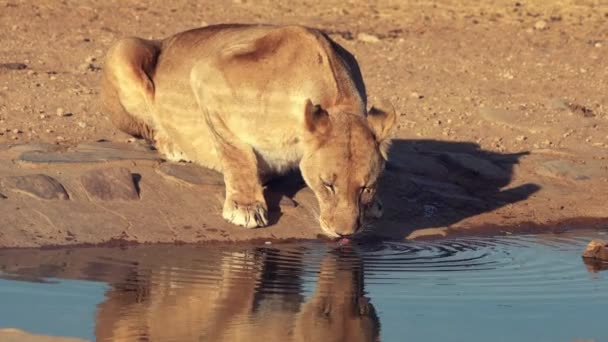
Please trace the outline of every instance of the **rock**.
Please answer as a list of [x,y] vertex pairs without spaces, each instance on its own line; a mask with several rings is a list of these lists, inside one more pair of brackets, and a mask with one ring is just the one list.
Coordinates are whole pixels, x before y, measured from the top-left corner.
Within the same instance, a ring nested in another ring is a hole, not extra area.
[[534,133],[540,130],[535,127],[530,127],[527,119],[523,116],[521,112],[512,111],[498,108],[492,108],[484,107],[479,110],[480,115],[484,120],[498,123],[503,124],[509,127],[527,131]]
[[0,63],[0,69],[15,70],[22,70],[27,68],[27,65],[23,63]]
[[569,108],[569,104],[567,100],[560,98],[553,98],[548,101],[548,103],[549,107],[553,109],[560,110],[568,110]]
[[603,178],[608,177],[608,171],[602,169],[601,164],[590,161],[585,164],[576,164],[573,162],[566,160],[550,160],[539,165],[535,170],[537,174],[544,176],[575,181],[588,180],[594,178]]
[[207,185],[222,186],[224,185],[223,176],[219,173],[209,169],[204,168],[195,164],[173,163],[168,163],[168,162],[160,165],[158,169],[157,169],[160,174],[170,179],[184,182],[196,185]]
[[46,152],[57,151],[61,149],[61,147],[55,144],[45,143],[40,143],[20,144],[12,146],[9,148],[11,152],[19,153],[32,152]]
[[424,95],[419,94],[418,92],[412,92],[411,94],[410,92],[410,97],[417,99],[421,99],[424,98]]
[[389,161],[387,164],[387,170],[396,170],[424,176],[428,176],[433,178],[444,179],[448,176],[448,169],[435,157],[414,153],[396,153],[389,155]]
[[81,176],[81,182],[87,193],[90,199],[107,201],[108,200],[139,200],[139,194],[132,174],[128,169],[120,167],[112,167],[114,168],[98,169],[90,171]]
[[2,186],[16,192],[23,193],[40,199],[51,200],[68,200],[69,196],[62,184],[55,179],[47,175],[41,174],[34,174],[30,175],[7,177],[2,180]]
[[582,253],[582,257],[588,259],[600,260],[604,262],[608,262],[608,241],[603,240],[599,239],[595,239],[590,242]]
[[0,193],[0,199],[7,199],[7,196],[3,195],[5,194]]
[[460,167],[471,171],[478,174],[485,179],[494,180],[509,180],[511,177],[510,173],[488,160],[479,158],[469,154],[463,153],[444,153],[440,155],[450,163],[455,164]]
[[368,43],[376,43],[380,42],[380,40],[377,36],[370,34],[361,32],[357,35],[357,39],[360,41]]
[[481,202],[482,200],[473,196],[469,195],[467,191],[462,187],[458,185],[450,183],[437,181],[421,177],[414,176],[410,176],[409,179],[420,191],[426,191],[444,198],[453,199],[472,202]]
[[139,146],[135,144],[102,142],[100,143],[91,143],[81,144],[71,150],[62,152],[26,152],[21,154],[18,159],[23,162],[36,163],[88,163],[127,160],[162,160],[161,156],[146,147]]
[[534,28],[537,30],[544,30],[548,29],[548,25],[546,21],[542,20],[538,20],[534,25]]

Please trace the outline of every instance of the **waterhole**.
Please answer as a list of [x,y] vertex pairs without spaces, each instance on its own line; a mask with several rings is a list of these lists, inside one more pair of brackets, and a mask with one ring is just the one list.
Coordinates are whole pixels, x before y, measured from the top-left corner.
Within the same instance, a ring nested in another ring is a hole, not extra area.
[[606,235],[594,233],[456,239],[427,242],[387,242],[341,246],[332,243],[314,242],[266,245],[178,246],[145,246],[121,248],[86,248],[43,250],[0,250],[0,328],[17,328],[33,334],[73,337],[94,341],[450,341],[608,341],[608,272],[603,264],[585,265],[579,254],[589,240]]

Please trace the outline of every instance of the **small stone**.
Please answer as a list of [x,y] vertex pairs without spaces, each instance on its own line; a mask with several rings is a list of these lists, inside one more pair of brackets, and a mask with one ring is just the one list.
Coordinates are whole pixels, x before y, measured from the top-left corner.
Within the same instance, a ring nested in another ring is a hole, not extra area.
[[602,47],[602,43],[600,42],[596,42],[594,45],[594,47],[598,48]]
[[548,25],[546,21],[542,20],[538,20],[534,25],[534,29],[539,30],[544,30],[548,29]]
[[16,128],[12,130],[12,133],[15,134],[21,134],[22,132],[22,131]]
[[48,200],[68,200],[69,196],[62,184],[55,179],[47,175],[41,174],[9,177],[4,178],[1,182],[3,186],[13,191],[26,194],[36,198]]
[[516,140],[521,142],[527,140],[527,137],[523,135],[520,135],[516,137]]
[[265,241],[265,245],[270,245],[273,243],[270,241]]
[[88,56],[87,58],[86,56],[85,62],[88,63],[92,63],[96,61],[96,57],[92,56]]
[[46,129],[45,132],[48,133],[52,133],[55,132],[51,129]]
[[28,70],[27,73],[27,75],[31,76],[36,74],[34,70]]
[[132,174],[128,169],[120,167],[114,167],[105,169],[98,169],[90,171],[81,176],[81,182],[90,198],[94,200],[135,200],[139,199],[139,194]]
[[376,43],[380,42],[380,40],[377,36],[370,34],[361,32],[357,35],[357,39],[362,42],[371,43]]
[[82,122],[78,122],[78,126],[82,128],[86,128],[87,127],[86,123]]
[[422,95],[417,92],[411,92],[410,95],[410,97],[417,99],[421,99],[424,98],[424,95]]
[[57,136],[56,139],[58,141],[63,141],[66,139],[62,136]]
[[44,114],[40,114],[39,117],[41,119],[45,119],[46,117],[46,115]]
[[62,108],[60,107],[56,109],[56,115],[59,116],[64,116],[65,112],[66,111]]

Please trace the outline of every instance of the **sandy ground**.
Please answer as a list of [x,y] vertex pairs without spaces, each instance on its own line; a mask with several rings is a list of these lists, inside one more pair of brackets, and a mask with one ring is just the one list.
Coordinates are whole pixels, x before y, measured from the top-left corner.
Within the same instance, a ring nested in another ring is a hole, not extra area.
[[[159,38],[194,27],[227,22],[268,23],[298,23],[323,29],[358,58],[372,103],[382,97],[391,100],[400,115],[388,180],[401,182],[403,191],[388,193],[387,219],[378,230],[380,235],[395,238],[445,235],[452,231],[509,232],[532,229],[562,230],[579,225],[606,228],[608,191],[608,6],[605,1],[461,1],[325,1],[321,3],[302,1],[87,1],[0,1],[0,177],[46,172],[68,185],[92,166],[83,164],[67,166],[28,166],[18,162],[18,153],[10,146],[35,143],[57,144],[62,149],[102,139],[125,143],[130,138],[114,129],[98,103],[98,85],[105,51],[111,43],[124,36]],[[211,218],[205,223],[224,229],[223,235],[217,232],[165,234],[167,227],[188,226],[188,213],[197,206],[191,203],[167,216],[181,215],[175,224],[165,222],[153,230],[153,219],[143,220],[138,216],[154,215],[168,205],[154,204],[154,196],[142,197],[138,205],[117,205],[114,214],[121,216],[136,233],[123,235],[122,228],[106,233],[80,233],[73,222],[98,222],[90,218],[99,214],[98,205],[69,189],[71,198],[83,198],[81,203],[60,203],[22,197],[4,186],[0,191],[8,199],[0,200],[0,246],[35,246],[104,242],[115,239],[155,242],[226,240],[261,238],[315,237],[318,232],[313,220],[305,221],[296,215],[284,225],[242,234]],[[174,197],[190,198],[202,188],[182,187],[160,180],[154,163],[139,163],[130,171],[143,175],[142,184],[149,182]],[[80,218],[71,221],[63,214],[83,207]],[[33,234],[31,225],[45,223],[37,234]],[[293,224],[305,227],[292,234],[288,228]],[[192,223],[206,219],[193,214]],[[40,213],[40,222],[30,218]],[[221,196],[221,188],[212,196]]]

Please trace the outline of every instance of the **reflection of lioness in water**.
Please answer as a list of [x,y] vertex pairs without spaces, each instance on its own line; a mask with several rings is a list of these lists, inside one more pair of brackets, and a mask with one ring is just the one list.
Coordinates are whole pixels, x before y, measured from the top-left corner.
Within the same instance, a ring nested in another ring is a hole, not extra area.
[[135,38],[121,40],[110,49],[106,58],[102,91],[104,104],[116,125],[125,132],[151,140],[169,160],[187,160],[223,172],[227,190],[222,216],[232,223],[250,228],[267,225],[267,206],[263,195],[262,180],[299,167],[306,182],[316,195],[320,206],[320,224],[326,234],[333,236],[353,234],[360,229],[365,213],[378,213],[375,195],[377,180],[383,169],[388,145],[388,134],[395,121],[395,112],[372,108],[368,113],[365,89],[358,66],[353,56],[320,31],[297,26],[219,25],[184,32],[160,41],[151,41]]
[[260,341],[268,342],[365,341],[379,341],[380,324],[374,308],[364,293],[363,262],[355,251],[335,251],[326,253],[321,262],[315,289],[309,298],[305,298],[302,283],[310,280],[310,274],[301,274],[303,261],[290,250],[257,249],[203,256],[205,265],[219,265],[219,269],[206,266],[202,269],[189,271],[189,263],[177,264],[173,260],[167,265],[158,265],[151,269],[136,269],[136,273],[122,283],[117,283],[106,294],[106,300],[99,305],[97,313],[96,341],[133,341],[142,339],[149,341]]

